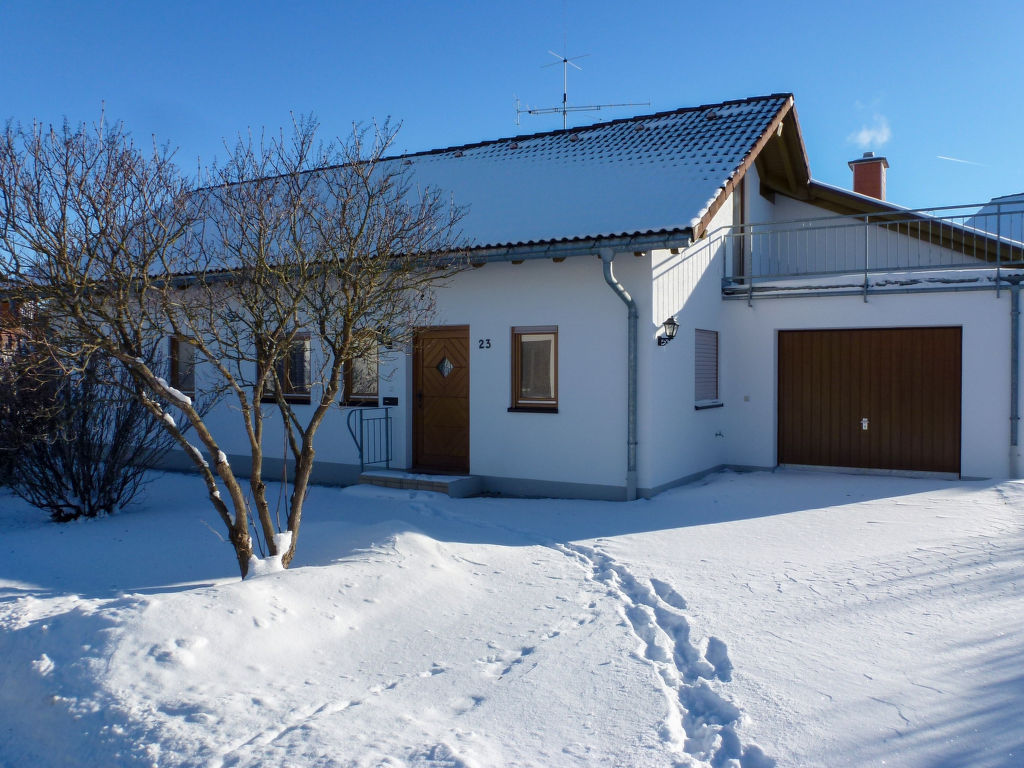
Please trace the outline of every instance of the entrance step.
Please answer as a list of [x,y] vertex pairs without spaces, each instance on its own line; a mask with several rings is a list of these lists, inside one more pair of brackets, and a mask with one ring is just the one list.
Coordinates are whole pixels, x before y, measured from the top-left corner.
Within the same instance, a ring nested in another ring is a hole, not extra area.
[[473,476],[419,474],[393,470],[367,470],[360,474],[359,483],[398,489],[428,491],[444,493],[453,498],[463,498],[479,494],[483,488],[481,478]]

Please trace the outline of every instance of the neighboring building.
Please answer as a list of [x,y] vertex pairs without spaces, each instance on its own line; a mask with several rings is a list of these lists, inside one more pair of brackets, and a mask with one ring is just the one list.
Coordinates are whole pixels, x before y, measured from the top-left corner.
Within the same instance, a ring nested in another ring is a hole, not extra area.
[[[477,475],[484,490],[500,493],[622,499],[649,495],[721,467],[768,468],[788,464],[937,472],[966,477],[1018,476],[1011,398],[1011,285],[1021,266],[1021,204],[932,213],[908,211],[884,201],[887,159],[868,156],[852,161],[855,192],[812,181],[792,95],[780,94],[397,157],[417,182],[450,190],[456,203],[470,206],[464,225],[472,266],[439,291],[436,326],[422,330],[412,350],[385,350],[350,373],[349,403],[318,436],[318,479],[354,483],[361,460],[345,424],[352,409],[376,403],[390,409],[391,467]],[[188,361],[188,384],[202,388],[201,365],[194,374]],[[289,376],[301,382],[303,363],[299,354]],[[244,467],[242,433],[234,449]]]
[[18,343],[17,323],[18,311],[16,304],[11,301],[0,301],[0,362],[9,360],[16,350]]

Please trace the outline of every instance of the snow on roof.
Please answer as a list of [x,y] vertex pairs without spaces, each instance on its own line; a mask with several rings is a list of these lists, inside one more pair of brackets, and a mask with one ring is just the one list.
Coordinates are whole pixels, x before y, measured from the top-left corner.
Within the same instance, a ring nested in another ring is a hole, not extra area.
[[1017,193],[993,198],[978,211],[977,216],[980,217],[993,215],[998,213],[1003,214],[1011,212],[1021,212],[1024,208],[1024,193]]
[[485,247],[678,231],[693,228],[790,98],[791,94],[775,94],[549,132],[390,158],[409,167],[414,185],[430,186],[450,192],[455,203],[468,209],[461,228],[473,247]]
[[1012,242],[1017,245],[1024,243],[1024,193],[1018,193],[994,198],[980,208],[977,213],[965,220],[964,225],[968,227],[979,229],[998,236],[1000,240]]

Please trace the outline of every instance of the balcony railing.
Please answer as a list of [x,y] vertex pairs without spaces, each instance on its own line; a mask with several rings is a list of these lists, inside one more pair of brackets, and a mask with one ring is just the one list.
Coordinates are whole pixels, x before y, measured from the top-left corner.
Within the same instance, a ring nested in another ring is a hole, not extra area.
[[807,219],[739,225],[718,230],[724,250],[723,269],[723,291],[728,294],[752,293],[755,285],[815,277],[856,274],[866,288],[871,275],[881,273],[981,269],[996,270],[1024,267],[1024,198],[975,205],[872,213],[853,216],[836,215]]

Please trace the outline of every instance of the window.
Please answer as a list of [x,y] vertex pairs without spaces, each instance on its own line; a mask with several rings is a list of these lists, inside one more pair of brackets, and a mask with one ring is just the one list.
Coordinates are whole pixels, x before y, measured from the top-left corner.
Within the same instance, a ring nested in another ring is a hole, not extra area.
[[354,406],[376,406],[378,402],[378,348],[374,346],[363,355],[352,360],[350,364],[346,365],[343,372],[343,405]]
[[170,383],[172,387],[190,396],[195,394],[195,347],[184,340],[176,337],[171,337],[169,341],[170,371]]
[[556,412],[558,404],[557,389],[557,327],[551,326],[536,327],[513,327],[512,332],[512,405],[510,410]]
[[[310,334],[296,334],[287,353],[275,362],[275,370],[277,381],[281,384],[283,396],[287,401],[297,403],[309,403],[311,390],[310,341]],[[274,401],[275,397],[273,379],[267,382],[263,402]]]
[[695,329],[695,402],[697,408],[720,406],[719,395],[719,375],[718,332],[706,330]]

